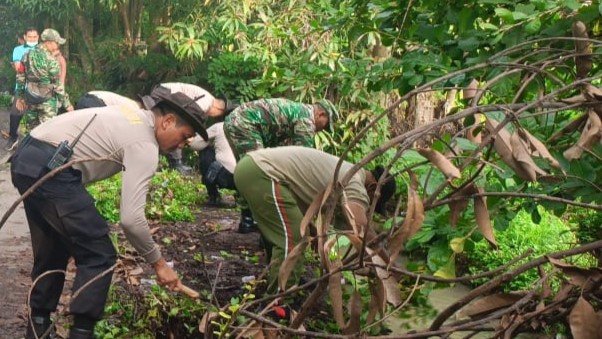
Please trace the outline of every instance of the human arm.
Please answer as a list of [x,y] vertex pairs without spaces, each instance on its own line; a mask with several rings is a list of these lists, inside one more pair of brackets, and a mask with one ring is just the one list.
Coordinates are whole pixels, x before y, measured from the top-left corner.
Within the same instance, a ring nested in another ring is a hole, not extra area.
[[[54,86],[54,93],[57,98],[57,101],[62,105],[60,106],[64,108],[68,111],[72,111],[73,107],[71,103],[68,95],[66,92],[64,82],[64,78],[66,75],[66,60],[64,65],[62,65],[60,59],[64,59],[60,54],[60,58],[55,55],[47,55],[47,69],[49,77],[51,82]],[[65,67],[65,70],[62,68]]]
[[157,245],[152,238],[145,214],[146,198],[150,182],[155,172],[158,162],[158,147],[149,143],[135,143],[126,146],[124,150],[123,163],[125,170],[123,174],[120,210],[121,224],[127,239],[138,252],[148,262],[152,264],[157,276],[157,282],[172,289],[180,284],[177,274],[166,263]]
[[59,63],[60,67],[59,77],[60,81],[64,86],[66,82],[67,68],[67,63],[65,58],[59,50],[56,55],[56,58]]

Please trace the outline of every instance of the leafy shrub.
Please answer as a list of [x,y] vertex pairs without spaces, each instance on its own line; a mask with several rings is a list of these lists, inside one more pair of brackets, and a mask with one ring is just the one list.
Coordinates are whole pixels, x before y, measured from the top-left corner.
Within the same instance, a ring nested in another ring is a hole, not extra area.
[[4,93],[0,93],[0,107],[10,107],[12,104],[12,95]]
[[[500,250],[492,250],[486,240],[480,240],[474,244],[474,248],[466,253],[470,263],[469,269],[471,273],[478,273],[491,270],[501,266],[530,249],[534,252],[527,258],[522,260],[521,263],[548,253],[565,250],[575,246],[577,242],[576,236],[567,224],[540,206],[538,210],[542,220],[537,224],[532,221],[531,214],[522,209],[511,222],[509,227],[504,231],[494,233]],[[539,277],[536,269],[532,269],[514,278],[514,279],[503,287],[507,290],[530,290]],[[591,266],[594,260],[589,256],[574,257],[574,264],[581,266]],[[476,283],[484,283],[483,280]],[[567,261],[573,259],[568,257]]]
[[251,81],[258,76],[257,72],[260,70],[259,63],[255,58],[246,58],[242,55],[226,52],[224,52],[212,59],[208,66],[207,73],[207,80],[214,88],[214,94],[226,96],[228,98],[237,98],[243,101],[249,101],[257,98],[258,96]]
[[[177,171],[171,170],[163,170],[156,173],[151,182],[147,199],[146,214],[147,218],[155,220],[172,221],[190,221],[194,220],[193,210],[195,206],[199,206],[204,200],[204,187],[199,180],[194,178],[181,176]],[[121,182],[121,175],[117,175],[110,178],[98,182],[88,186],[88,190],[95,199],[96,207],[104,218],[108,221],[114,223],[119,221],[119,213]]]

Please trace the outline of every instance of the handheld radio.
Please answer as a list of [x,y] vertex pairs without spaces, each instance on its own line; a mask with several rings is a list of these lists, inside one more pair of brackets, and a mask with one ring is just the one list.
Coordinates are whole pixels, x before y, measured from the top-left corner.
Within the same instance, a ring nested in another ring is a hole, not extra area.
[[52,170],[61,166],[68,162],[73,154],[73,149],[80,139],[86,130],[95,118],[97,114],[95,114],[85,126],[79,134],[73,141],[70,145],[66,140],[61,142],[57,147],[55,152],[49,161],[47,165],[48,169]]

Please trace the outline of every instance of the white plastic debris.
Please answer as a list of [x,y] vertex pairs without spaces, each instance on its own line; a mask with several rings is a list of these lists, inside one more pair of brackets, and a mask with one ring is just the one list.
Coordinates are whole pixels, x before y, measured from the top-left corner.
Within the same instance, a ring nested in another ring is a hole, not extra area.
[[140,284],[144,286],[149,286],[156,285],[156,281],[153,279],[149,279],[143,278],[141,279],[140,280]]
[[257,278],[253,275],[249,275],[251,276],[243,276],[241,279],[243,283],[247,283],[255,280]]

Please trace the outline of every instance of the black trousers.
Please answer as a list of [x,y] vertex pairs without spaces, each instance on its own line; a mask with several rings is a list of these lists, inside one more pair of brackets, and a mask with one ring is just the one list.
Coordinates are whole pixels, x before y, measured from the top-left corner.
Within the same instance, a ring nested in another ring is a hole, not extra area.
[[[70,256],[74,257],[77,271],[73,286],[74,291],[113,265],[116,260],[116,252],[108,234],[108,225],[95,208],[93,199],[86,190],[81,180],[81,171],[69,168],[47,181],[23,201],[31,235],[34,262],[31,277],[33,281],[48,270],[65,270]],[[48,159],[52,156],[54,147],[36,140],[26,138],[11,159],[11,175],[13,184],[22,194],[47,172],[46,166]],[[91,284],[70,303],[70,312],[76,316],[80,315],[95,320],[101,319],[113,273],[108,273]],[[41,278],[33,288],[30,303],[33,312],[40,314],[55,311],[63,288],[65,277],[61,274],[50,274]]]
[[202,181],[206,188],[210,197],[218,197],[219,195],[218,189],[223,188],[235,190],[235,188],[233,173],[231,173],[223,167],[218,172],[213,181],[207,179],[207,174],[212,163],[216,162],[215,151],[214,147],[207,147],[199,152],[199,169],[202,176]]

